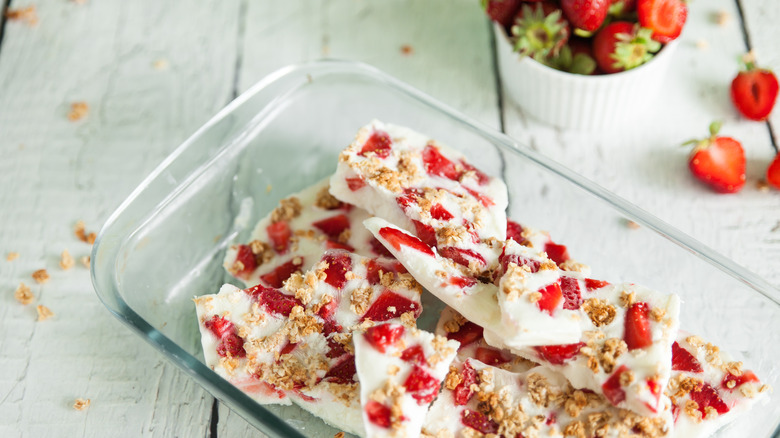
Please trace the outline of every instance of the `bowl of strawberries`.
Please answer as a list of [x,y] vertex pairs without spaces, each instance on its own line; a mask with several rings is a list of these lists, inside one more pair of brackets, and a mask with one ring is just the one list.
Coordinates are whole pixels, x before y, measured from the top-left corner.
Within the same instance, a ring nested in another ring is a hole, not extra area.
[[541,121],[564,129],[597,130],[612,127],[631,117],[639,117],[659,92],[687,17],[687,6],[684,0],[482,0],[485,11],[494,23],[499,70],[503,86],[509,96],[524,112]]

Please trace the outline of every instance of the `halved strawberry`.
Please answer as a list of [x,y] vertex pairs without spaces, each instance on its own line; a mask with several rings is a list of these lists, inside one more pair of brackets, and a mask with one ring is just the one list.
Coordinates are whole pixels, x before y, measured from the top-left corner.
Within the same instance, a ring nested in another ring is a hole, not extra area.
[[721,137],[717,136],[720,126],[720,122],[713,122],[710,126],[710,137],[706,139],[688,141],[683,145],[696,144],[689,158],[689,168],[694,176],[718,192],[723,193],[735,193],[741,190],[745,183],[746,158],[741,144],[736,140],[730,137]]
[[350,354],[342,359],[327,371],[323,379],[338,384],[351,384],[355,382],[355,376],[356,372],[355,359],[354,355]]
[[584,347],[585,343],[579,342],[581,343],[557,345],[541,346],[533,347],[535,351],[539,354],[540,358],[552,364],[561,365],[574,357],[579,353],[580,349]]
[[503,28],[509,26],[512,22],[515,15],[521,4],[521,0],[483,0],[482,5],[490,19],[495,22],[500,24]]
[[387,347],[396,343],[403,336],[405,329],[403,325],[397,324],[391,324],[389,323],[371,327],[367,329],[364,335],[365,339],[378,351],[384,353]]
[[450,259],[456,263],[469,268],[470,263],[473,262],[480,266],[486,266],[486,261],[480,254],[472,250],[454,247],[443,247],[439,249],[439,254],[443,257]]
[[359,155],[364,157],[371,153],[382,159],[387,158],[390,153],[392,141],[388,134],[382,131],[375,131],[365,143],[358,154]]
[[552,316],[555,310],[562,300],[562,291],[560,285],[557,283],[553,283],[549,285],[538,290],[538,291],[542,296],[540,300],[536,303],[539,308]]
[[605,281],[586,278],[584,281],[586,289],[589,291],[593,291],[607,286],[611,284],[610,283]]
[[579,309],[583,301],[581,297],[581,293],[579,283],[576,278],[570,277],[561,277],[560,280],[561,288],[564,299],[563,309],[574,310]]
[[721,415],[726,413],[730,410],[727,404],[721,399],[719,392],[709,384],[703,381],[700,385],[689,393],[691,399],[697,403],[699,410],[703,416],[706,416],[706,408],[711,407],[715,409],[717,413]]
[[751,371],[747,370],[743,371],[741,375],[737,376],[729,372],[724,377],[721,383],[721,387],[730,391],[735,389],[744,384],[750,382],[754,382],[759,383],[760,381],[756,375]]
[[610,0],[561,0],[561,6],[566,18],[572,26],[590,32],[597,30],[601,26],[605,19],[610,5]]
[[421,345],[416,345],[406,349],[402,351],[400,358],[405,361],[422,365],[426,363],[425,355],[423,349]]
[[385,290],[373,304],[369,308],[361,318],[361,321],[369,319],[375,322],[387,321],[387,320],[398,317],[407,312],[413,312],[415,318],[419,316],[422,311],[421,306],[417,303],[410,300],[389,290]]
[[467,361],[464,365],[460,375],[461,381],[453,391],[453,396],[455,404],[459,406],[466,405],[474,394],[474,391],[472,387],[473,384],[479,384],[479,376]]
[[245,278],[251,274],[255,270],[257,266],[257,262],[254,254],[249,246],[241,244],[243,245],[238,245],[236,258],[235,262],[240,262],[244,268],[236,273],[236,276],[243,278]]
[[413,368],[403,385],[407,392],[412,393],[412,397],[417,401],[418,405],[426,405],[433,401],[437,394],[439,389],[440,382],[421,366],[415,364]]
[[640,27],[634,23],[623,21],[615,21],[603,27],[596,35],[593,40],[593,55],[600,69],[605,73],[616,73],[638,67],[651,59],[654,53],[661,49],[661,44],[651,38],[651,31]]
[[628,350],[633,350],[647,347],[653,344],[652,335],[649,319],[650,305],[644,302],[634,302],[628,309],[625,314],[624,333],[624,340],[627,344]]
[[266,287],[262,285],[257,285],[244,291],[248,294],[256,301],[265,308],[268,312],[289,317],[293,307],[298,306],[302,306],[302,303],[294,296],[284,294],[278,290]]
[[493,348],[477,347],[475,354],[475,358],[481,362],[493,366],[497,366],[508,362],[512,360],[499,350]]
[[481,412],[469,409],[466,409],[461,412],[461,421],[464,425],[481,433],[486,435],[489,434],[496,434],[498,431],[498,424]]
[[369,400],[365,406],[368,420],[372,423],[383,428],[390,428],[391,424],[391,412],[390,408],[374,400]]
[[682,347],[675,341],[672,346],[672,370],[679,371],[686,371],[688,372],[699,373],[703,371],[702,367],[698,360],[687,350]]
[[515,19],[515,23],[511,28],[511,38],[515,51],[523,55],[531,57],[541,62],[546,62],[547,58],[556,56],[566,43],[570,35],[569,23],[564,19],[563,14],[553,3],[541,2],[533,5],[525,4],[521,7]]
[[347,281],[346,277],[346,273],[351,269],[352,265],[351,259],[348,253],[340,252],[333,253],[328,253],[322,258],[328,265],[324,272],[326,274],[325,283],[326,283],[337,289],[343,288]]
[[437,147],[432,144],[428,144],[423,151],[422,156],[423,161],[426,172],[431,175],[441,176],[453,180],[457,181],[462,173],[453,162],[440,153],[438,146]]
[[637,0],[637,6],[638,20],[642,27],[648,28],[652,30],[652,38],[662,43],[667,43],[679,37],[687,18],[687,5],[686,0]]
[[355,177],[351,178],[346,178],[346,182],[348,187],[351,191],[356,191],[361,189],[366,186],[366,182],[360,177]]
[[775,156],[775,157],[767,169],[766,175],[766,179],[768,183],[775,187],[776,189],[780,190],[780,153]]
[[434,254],[430,246],[427,245],[417,238],[397,229],[389,227],[384,227],[379,230],[380,236],[391,244],[396,250],[400,250],[402,245],[419,251],[434,257]]
[[616,406],[620,403],[625,400],[626,395],[620,383],[620,378],[623,373],[629,371],[629,368],[625,365],[621,365],[605,382],[602,386],[602,390],[605,396],[610,403]]
[[311,224],[332,239],[338,239],[339,237],[345,230],[350,228],[350,222],[348,216],[341,214],[332,217],[326,218],[315,222]]
[[461,325],[457,332],[447,334],[447,339],[459,341],[460,345],[459,349],[465,347],[482,338],[483,334],[483,328],[480,326],[470,321],[468,321]]
[[266,231],[273,247],[276,252],[282,254],[286,252],[289,246],[290,240],[292,233],[288,223],[284,221],[280,221],[269,225],[266,229]]
[[758,68],[751,52],[743,57],[743,68],[732,81],[730,89],[731,99],[737,110],[748,119],[759,121],[766,120],[771,112],[777,99],[779,87],[777,78],[771,70]]
[[453,219],[454,217],[450,212],[445,209],[442,205],[437,203],[432,206],[430,210],[431,217],[434,219],[445,221]]
[[304,259],[305,258],[299,256],[277,267],[270,272],[261,276],[261,280],[271,287],[276,288],[281,288],[283,284],[293,273],[301,271]]
[[555,243],[551,241],[545,244],[545,251],[550,259],[559,265],[570,259],[566,246]]

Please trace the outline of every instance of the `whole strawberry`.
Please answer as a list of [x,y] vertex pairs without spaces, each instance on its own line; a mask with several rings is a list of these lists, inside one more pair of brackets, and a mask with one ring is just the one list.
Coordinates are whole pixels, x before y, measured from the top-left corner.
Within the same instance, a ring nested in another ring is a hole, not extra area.
[[780,191],[780,153],[777,154],[772,162],[769,166],[767,170],[766,177],[767,182],[774,187]]
[[738,73],[731,84],[731,99],[738,111],[748,119],[759,121],[766,120],[772,110],[778,95],[778,80],[771,70],[758,68],[751,52],[743,57],[744,69]]
[[521,0],[482,0],[482,5],[490,19],[500,24],[505,28],[511,25],[515,16],[521,5]]
[[687,18],[687,5],[686,0],[637,0],[637,5],[638,21],[642,27],[651,29],[653,31],[652,38],[662,43],[668,43],[675,39],[680,35]]
[[561,6],[566,18],[573,27],[592,32],[600,28],[606,17],[611,1],[609,0],[561,0]]
[[661,45],[650,37],[651,30],[640,28],[634,23],[623,21],[617,21],[609,24],[599,31],[596,35],[593,42],[593,55],[600,69],[606,73],[615,73],[635,68],[651,59],[654,53],[661,49]]
[[710,137],[702,140],[691,140],[683,145],[695,144],[695,146],[689,158],[689,168],[694,176],[718,192],[723,193],[737,193],[744,185],[746,179],[745,175],[746,161],[744,151],[739,141],[729,137],[719,137],[717,134],[721,126],[719,122],[713,122],[710,126]]

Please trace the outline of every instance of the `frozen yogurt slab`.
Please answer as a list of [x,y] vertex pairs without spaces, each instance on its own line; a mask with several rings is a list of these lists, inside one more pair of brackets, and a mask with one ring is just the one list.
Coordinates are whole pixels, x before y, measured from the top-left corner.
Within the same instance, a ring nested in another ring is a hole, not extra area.
[[458,342],[411,327],[396,323],[384,323],[369,328],[363,333],[353,332],[356,366],[360,389],[366,437],[411,437],[418,436],[430,404],[438,395],[442,382],[457,351]]
[[279,206],[256,224],[248,243],[232,245],[226,252],[223,265],[228,272],[247,286],[259,284],[276,288],[280,288],[285,280],[294,272],[306,272],[316,263],[327,249],[342,249],[369,257],[379,255],[389,256],[388,252],[362,227],[362,221],[371,216],[366,211],[335,199],[329,192],[329,186],[327,178],[298,193],[281,200]]
[[644,417],[630,411],[612,407],[603,397],[592,392],[573,388],[561,374],[544,367],[535,367],[523,373],[515,373],[487,365],[475,360],[468,359],[463,362],[457,361],[451,366],[442,391],[430,410],[423,427],[423,437],[464,437],[490,435],[512,437],[564,436],[569,437],[641,437],[654,438],[668,435],[671,431],[672,421],[671,406],[667,403],[661,414],[653,418]]

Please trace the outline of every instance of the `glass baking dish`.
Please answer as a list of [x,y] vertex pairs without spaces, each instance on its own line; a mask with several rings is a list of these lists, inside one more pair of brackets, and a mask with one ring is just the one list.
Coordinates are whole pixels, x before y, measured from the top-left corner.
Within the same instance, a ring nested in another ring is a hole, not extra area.
[[[231,281],[220,264],[227,246],[247,238],[255,222],[270,211],[280,199],[333,173],[338,152],[351,141],[358,128],[374,118],[411,127],[463,152],[484,171],[506,179],[510,198],[509,216],[525,224],[550,231],[555,240],[566,243],[574,259],[589,264],[595,276],[612,281],[633,281],[661,291],[675,292],[683,298],[682,327],[731,352],[774,388],[778,388],[780,351],[775,342],[780,331],[780,292],[761,278],[631,204],[547,158],[369,66],[351,62],[323,61],[284,68],[265,78],[226,107],[171,154],[116,210],[102,229],[93,248],[92,278],[98,296],[112,313],[223,402],[262,431],[274,437],[313,436],[332,437],[336,431],[297,407],[261,406],[213,372],[203,361],[192,297],[216,292],[222,283]],[[776,433],[780,419],[780,405],[774,395],[771,401],[720,432],[719,436],[767,437]],[[439,308],[436,303],[428,306],[419,326],[431,329]],[[625,226],[627,218],[641,225],[639,229]]]

